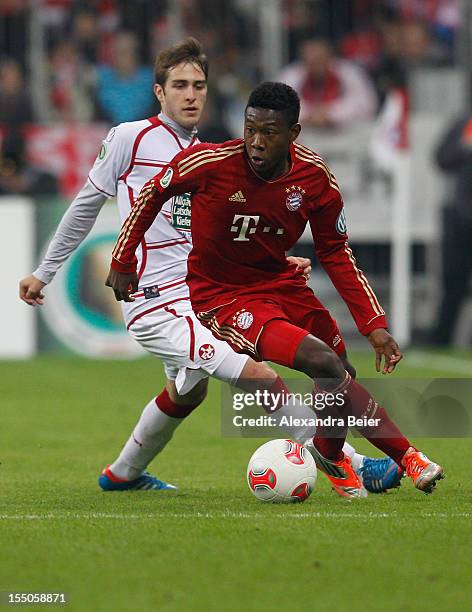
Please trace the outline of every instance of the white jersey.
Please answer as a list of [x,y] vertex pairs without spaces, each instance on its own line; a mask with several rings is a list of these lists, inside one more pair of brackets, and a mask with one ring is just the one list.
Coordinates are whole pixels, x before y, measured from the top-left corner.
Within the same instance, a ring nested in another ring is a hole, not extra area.
[[[196,130],[190,131],[184,129],[161,113],[158,117],[132,122],[124,123],[112,128],[103,142],[98,156],[90,172],[87,183],[75,199],[60,225],[41,265],[33,274],[41,280],[48,283],[63,262],[88,234],[106,198],[116,197],[121,223],[127,218],[144,184],[164,167],[179,152],[197,142]],[[134,301],[121,303],[128,328],[140,314],[180,299],[189,299],[189,291],[185,280],[187,272],[187,260],[191,247],[190,210],[190,197],[184,195],[172,199],[167,202],[148,231],[137,253],[138,263],[139,288]]]
[[[248,356],[234,353],[228,344],[213,337],[211,331],[201,325],[192,310],[186,278],[188,256],[191,249],[190,216],[190,197],[181,196],[167,202],[146,234],[138,253],[139,288],[132,303],[121,302],[127,327],[132,337],[148,351],[163,361],[167,378],[175,381],[179,393],[187,393],[203,378],[211,375],[234,384],[238,380]],[[196,142],[196,130],[187,131],[161,113],[157,118],[121,124],[110,131],[105,139],[86,183],[65,213],[43,260],[33,276],[48,284],[63,263],[85,238],[93,226],[104,202],[109,198],[116,197],[122,223],[126,219],[144,184],[155,175],[180,151]]]

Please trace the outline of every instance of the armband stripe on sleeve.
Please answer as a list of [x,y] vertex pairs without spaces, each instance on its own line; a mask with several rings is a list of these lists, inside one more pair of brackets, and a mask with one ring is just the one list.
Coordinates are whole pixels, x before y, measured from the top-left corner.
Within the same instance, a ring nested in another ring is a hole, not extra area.
[[357,268],[356,261],[351,250],[346,243],[345,251],[355,271],[357,277],[360,283],[363,287],[368,297],[376,316],[384,315],[385,314],[378,301],[371,287],[362,271]]
[[138,219],[140,214],[147,202],[147,196],[151,194],[154,187],[154,183],[151,183],[148,188],[142,190],[138,199],[137,204],[132,210],[131,213],[121,231],[115,247],[113,251],[113,257],[118,261],[124,249],[135,224]]
[[212,152],[212,154],[198,160],[191,166],[187,166],[185,170],[179,170],[180,176],[182,177],[196,169],[198,167],[207,163],[211,163],[219,161],[236,154],[238,154],[243,151],[243,147],[241,147],[237,150],[220,153],[216,153]]
[[207,149],[201,150],[186,157],[178,163],[178,167],[179,171],[184,170],[187,165],[191,164],[202,156],[215,153],[242,148],[242,143],[237,145],[233,145],[226,147],[220,147],[216,149]]

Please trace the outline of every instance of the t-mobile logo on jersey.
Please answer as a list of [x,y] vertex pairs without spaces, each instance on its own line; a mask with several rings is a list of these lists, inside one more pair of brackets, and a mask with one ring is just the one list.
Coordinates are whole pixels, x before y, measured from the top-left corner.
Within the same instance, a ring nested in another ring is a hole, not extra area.
[[[248,235],[254,234],[258,223],[260,218],[258,215],[241,215],[235,214],[233,218],[233,224],[231,228],[231,232],[239,232],[237,237],[233,238],[234,241],[249,241]],[[237,222],[242,220],[242,222],[238,227]]]
[[[236,232],[238,235],[232,241],[249,241],[248,236],[255,233],[259,222],[260,216],[256,215],[243,215],[235,214],[232,223],[231,232]],[[277,235],[284,235],[284,228],[272,228],[269,226],[265,226],[262,231],[266,233],[270,232],[273,229]],[[239,225],[238,222],[242,222]]]

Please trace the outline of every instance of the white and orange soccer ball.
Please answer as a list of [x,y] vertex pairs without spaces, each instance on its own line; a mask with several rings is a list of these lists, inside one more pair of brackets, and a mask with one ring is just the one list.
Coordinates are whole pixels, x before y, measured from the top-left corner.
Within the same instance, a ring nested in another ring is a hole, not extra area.
[[258,448],[250,458],[247,470],[247,478],[249,487],[252,492],[259,500],[280,503],[302,502],[309,497],[315,486],[317,477],[316,464],[308,450],[296,442],[286,439],[278,439],[269,441]]

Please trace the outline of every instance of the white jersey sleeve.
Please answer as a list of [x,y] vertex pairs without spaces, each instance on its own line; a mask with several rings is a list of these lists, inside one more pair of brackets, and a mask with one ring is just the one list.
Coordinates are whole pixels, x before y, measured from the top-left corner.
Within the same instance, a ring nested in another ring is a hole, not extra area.
[[40,265],[32,274],[44,283],[50,283],[58,270],[67,259],[78,247],[90,232],[106,199],[116,195],[118,179],[128,168],[132,153],[125,124],[121,124],[115,128],[112,128],[102,143],[99,153],[89,175],[88,180],[71,204],[63,217]]
[[119,178],[128,168],[130,164],[133,152],[130,143],[128,124],[120,124],[110,130],[107,136],[102,142],[97,158],[89,174],[88,178],[97,191],[101,192],[107,197],[115,197],[117,194],[117,186]]
[[47,285],[53,279],[57,271],[70,255],[81,243],[91,230],[102,207],[107,198],[103,193],[97,191],[91,183],[87,182],[80,191],[67,210],[62,219],[40,265],[32,274]]

